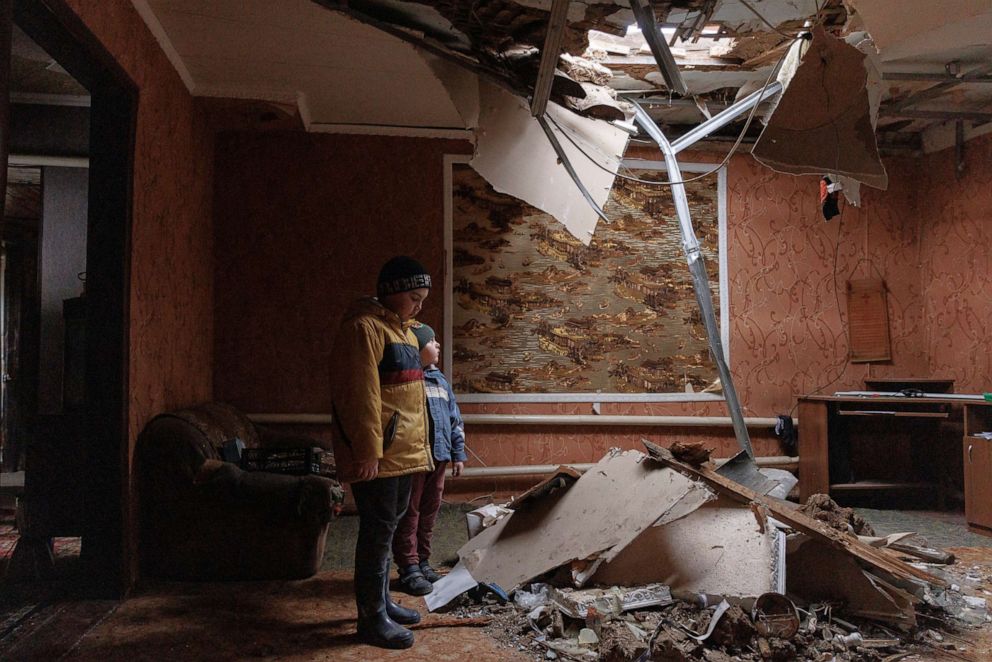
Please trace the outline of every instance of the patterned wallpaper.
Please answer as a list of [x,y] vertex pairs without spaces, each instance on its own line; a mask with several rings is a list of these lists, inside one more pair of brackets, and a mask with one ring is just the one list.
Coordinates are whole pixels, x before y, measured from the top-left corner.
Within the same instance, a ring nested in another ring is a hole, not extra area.
[[[133,207],[131,238],[129,425],[131,452],[138,432],[150,417],[160,412],[212,397],[212,220],[213,138],[196,104],[131,3],[126,0],[66,0],[138,86],[140,95],[134,156]],[[137,540],[135,486],[129,479],[124,497],[128,504],[132,570],[136,572],[135,544]]]
[[918,178],[920,209],[927,211],[916,219],[921,235],[921,272],[924,276],[924,337],[931,370],[935,375],[953,377],[959,392],[992,392],[992,352],[989,347],[992,336],[992,192],[992,135],[970,141],[965,144],[965,167],[961,178],[956,177],[954,148],[948,149],[928,157],[921,168],[914,173]]
[[[988,355],[972,360],[992,309],[980,292],[988,283],[988,264],[975,217],[988,208],[987,175],[978,175],[979,163],[988,158],[989,142],[969,144],[968,199],[955,195],[953,186],[937,195],[919,179],[920,159],[889,159],[890,190],[863,189],[863,208],[844,207],[844,214],[825,223],[819,211],[818,178],[781,175],[759,165],[748,154],[732,158],[728,174],[731,365],[747,416],[770,416],[791,411],[799,394],[859,388],[867,376],[957,376],[960,390],[979,390],[980,374],[988,375]],[[217,247],[216,368],[216,396],[257,412],[325,412],[330,343],[337,319],[352,297],[371,290],[379,263],[394,252],[411,252],[439,273],[442,261],[441,154],[468,149],[459,143],[374,137],[227,134],[218,145],[216,207]],[[468,429],[470,447],[489,465],[595,461],[611,446],[636,447],[641,438],[705,440],[722,456],[737,448],[730,429],[486,427]],[[845,283],[851,278],[881,277],[887,282],[893,356],[891,364],[852,365],[847,362]],[[600,410],[605,414],[727,415],[723,402],[645,404],[608,402]],[[465,404],[464,411],[511,413],[592,413],[590,404]],[[783,452],[769,430],[751,430],[757,453],[774,456]],[[424,320],[440,329],[441,299],[436,291],[429,300]],[[939,185],[953,183],[952,165],[942,166],[946,153],[923,160],[948,173]],[[703,152],[685,156],[687,162],[717,162],[722,155]],[[951,215],[935,224],[931,201],[941,202]],[[945,256],[966,249],[968,260],[948,264]],[[928,329],[930,317],[950,321],[937,332]],[[933,348],[958,347],[962,350],[940,352],[932,359]],[[643,150],[630,156],[652,158],[654,153]]]

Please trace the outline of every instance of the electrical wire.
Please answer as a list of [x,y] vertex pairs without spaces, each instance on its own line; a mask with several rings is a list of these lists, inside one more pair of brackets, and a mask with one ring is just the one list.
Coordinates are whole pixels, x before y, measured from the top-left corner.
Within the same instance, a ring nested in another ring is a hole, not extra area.
[[[841,209],[838,219],[837,242],[836,240],[833,263],[833,279],[835,298],[835,302],[838,313],[838,317],[842,324],[843,330],[843,324],[839,291],[837,282],[839,255],[839,250],[842,236],[844,212],[846,208],[846,204]],[[828,387],[838,382],[847,370],[847,357],[841,363],[840,372],[830,381],[820,386],[806,395],[815,395],[821,392]],[[799,404],[797,399],[796,403],[789,412],[789,417],[791,418]]]
[[[755,103],[749,111],[745,124],[737,139],[721,163],[711,170],[694,177],[677,181],[656,181],[648,180],[624,173],[631,170],[621,167],[617,171],[613,171],[600,163],[576,142],[569,130],[560,125],[550,114],[546,116],[558,130],[573,146],[595,166],[613,176],[625,180],[653,186],[669,186],[682,185],[702,179],[716,173],[727,164],[742,142],[756,113],[757,108],[760,104]],[[776,64],[772,68],[761,89],[767,87],[780,68],[790,49],[786,49]],[[795,37],[794,42],[801,38]]]

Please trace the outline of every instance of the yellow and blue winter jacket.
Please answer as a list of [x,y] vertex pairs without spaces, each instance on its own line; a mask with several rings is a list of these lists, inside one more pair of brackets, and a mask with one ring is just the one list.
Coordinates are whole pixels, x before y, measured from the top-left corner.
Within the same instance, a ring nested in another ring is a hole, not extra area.
[[414,321],[404,322],[374,298],[356,301],[343,318],[334,344],[331,383],[334,452],[339,481],[353,482],[353,464],[379,459],[379,477],[383,478],[433,470],[426,399],[420,355],[415,337],[409,330]]

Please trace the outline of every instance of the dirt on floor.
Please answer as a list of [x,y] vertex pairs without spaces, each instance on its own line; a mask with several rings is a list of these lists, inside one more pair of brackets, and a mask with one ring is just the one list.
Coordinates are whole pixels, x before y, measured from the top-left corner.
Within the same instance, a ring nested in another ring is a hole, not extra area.
[[[322,572],[309,580],[217,583],[150,583],[84,636],[64,659],[108,662],[142,660],[219,660],[342,661],[392,660],[441,662],[452,661],[494,662],[529,658],[515,656],[514,651],[503,650],[477,626],[432,626],[452,623],[451,616],[426,614],[422,626],[417,629],[414,649],[393,652],[364,645],[355,638],[355,611],[351,575],[347,572]],[[393,594],[398,603],[424,611],[422,599]]]

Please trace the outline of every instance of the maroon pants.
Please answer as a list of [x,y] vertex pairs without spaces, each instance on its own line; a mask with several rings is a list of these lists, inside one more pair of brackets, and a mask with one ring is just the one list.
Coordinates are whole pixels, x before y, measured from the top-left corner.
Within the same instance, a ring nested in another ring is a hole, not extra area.
[[434,472],[413,474],[409,506],[397,526],[393,540],[392,550],[395,563],[400,569],[428,560],[430,555],[432,532],[441,503],[446,469],[449,463],[445,462],[435,462],[436,466]]

